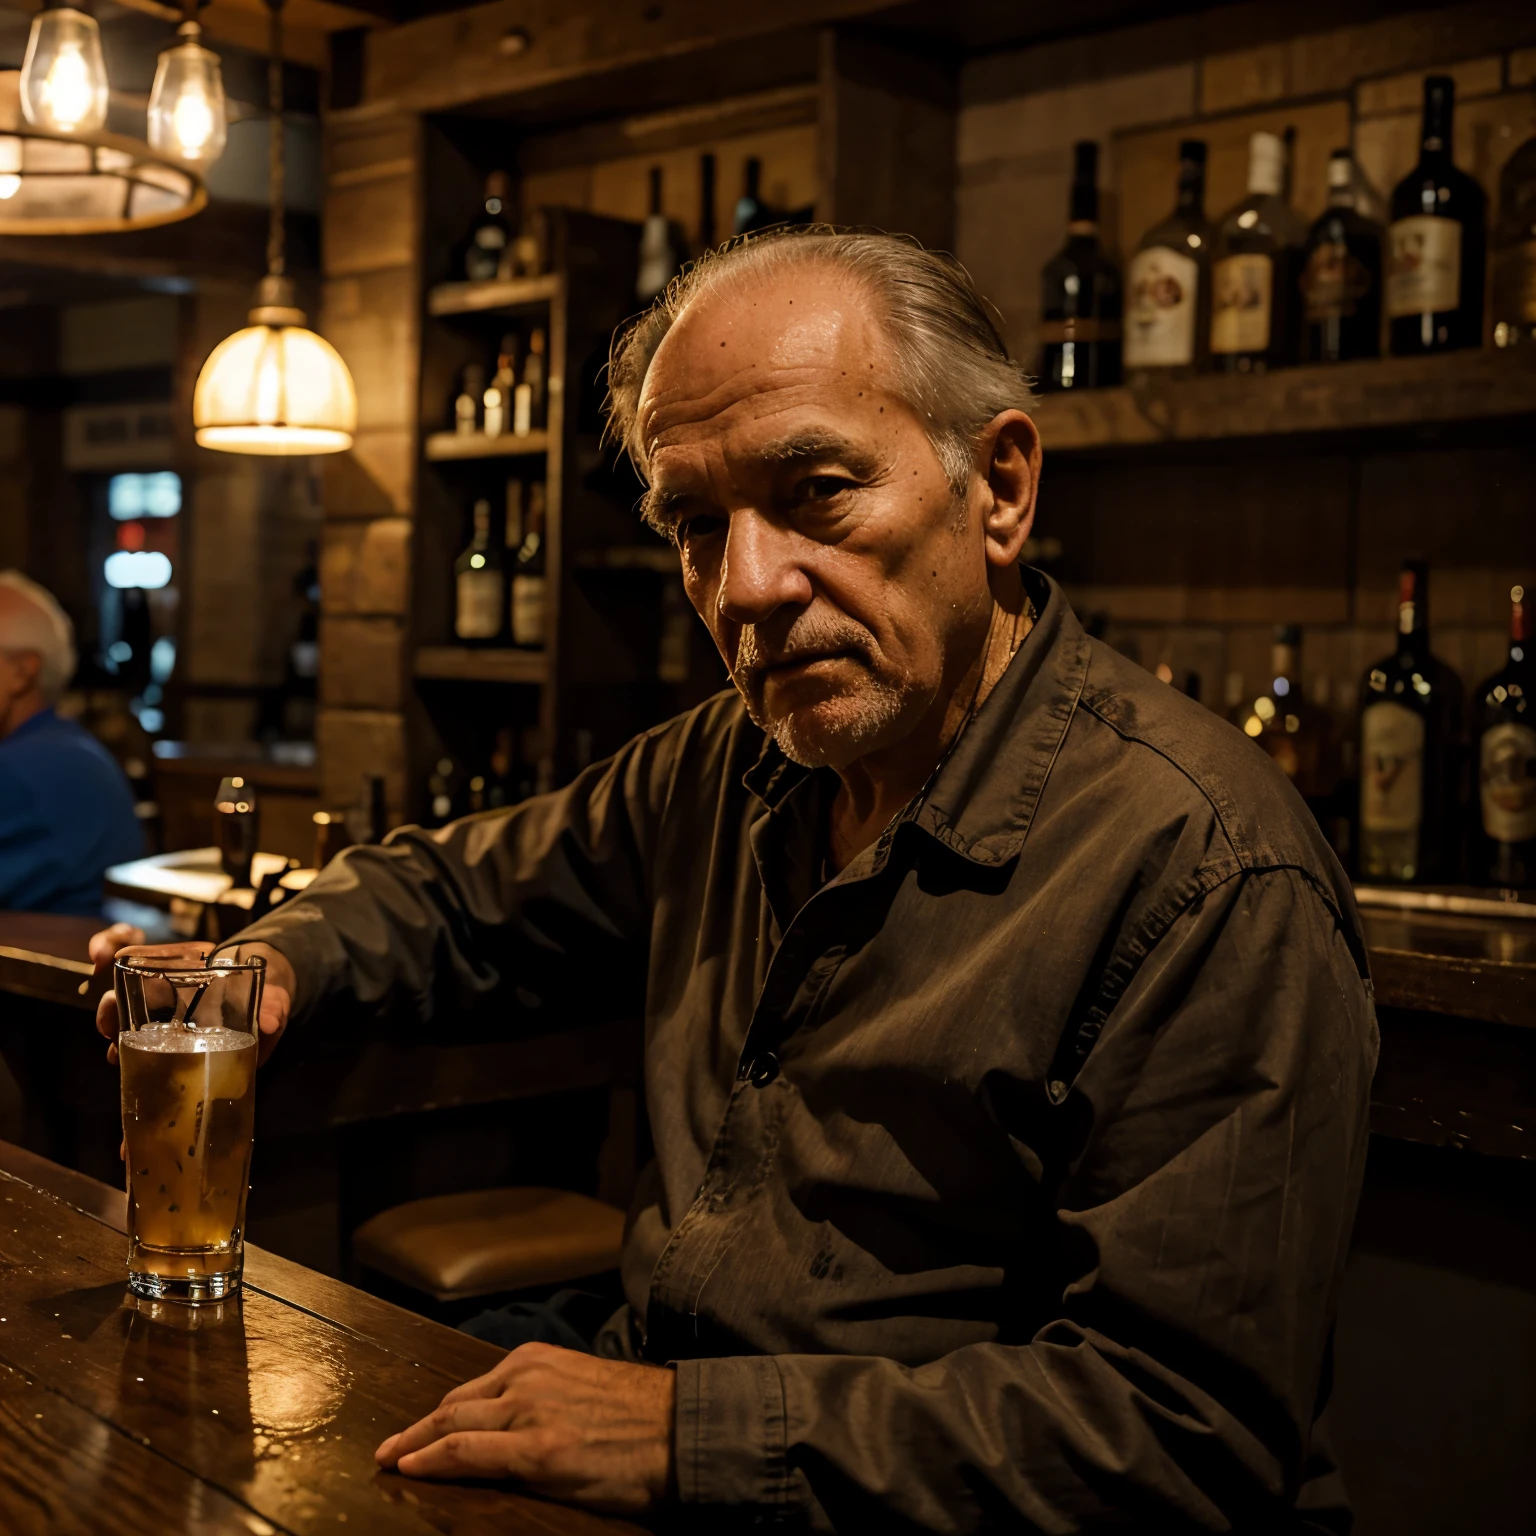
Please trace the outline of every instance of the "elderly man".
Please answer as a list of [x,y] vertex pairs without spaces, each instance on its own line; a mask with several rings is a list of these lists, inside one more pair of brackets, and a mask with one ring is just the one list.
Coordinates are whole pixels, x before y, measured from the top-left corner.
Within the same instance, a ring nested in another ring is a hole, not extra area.
[[299,900],[243,936],[272,966],[263,1030],[313,1018],[338,993],[430,1009],[511,982],[550,1008],[576,996],[644,1015],[648,1106],[657,1155],[632,1212],[622,1267],[628,1303],[587,1354],[529,1344],[379,1447],[380,1462],[412,1476],[509,1476],[559,1498],[641,1513],[673,1500],[704,1508],[703,1529],[774,1520],[832,1530],[1291,1530],[1344,1521],[1321,1433],[1330,1331],[1364,1156],[1375,1031],[1359,927],[1345,878],[1282,776],[1229,727],[1085,636],[1058,587],[1020,564],[1042,461],[1027,383],[955,264],[891,237],[816,233],[755,241],[697,265],[615,347],[611,419],[647,483],[646,517],[676,542],[687,590],[729,665],[737,689],[647,733],[555,795],[345,855]]
[[76,660],[72,623],[49,592],[16,571],[0,572],[0,908],[85,915],[100,914],[103,872],[111,865],[139,856],[143,841],[126,778],[110,754],[78,724],[59,718],[53,707],[73,676]]

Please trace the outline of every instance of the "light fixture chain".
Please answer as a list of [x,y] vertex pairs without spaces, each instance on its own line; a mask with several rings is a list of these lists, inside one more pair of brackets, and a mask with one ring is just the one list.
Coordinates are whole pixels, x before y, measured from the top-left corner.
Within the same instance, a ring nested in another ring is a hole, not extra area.
[[269,180],[269,229],[267,247],[268,275],[281,276],[285,273],[284,225],[285,168],[284,151],[282,26],[281,21],[282,0],[268,0],[271,15],[268,78],[270,125]]

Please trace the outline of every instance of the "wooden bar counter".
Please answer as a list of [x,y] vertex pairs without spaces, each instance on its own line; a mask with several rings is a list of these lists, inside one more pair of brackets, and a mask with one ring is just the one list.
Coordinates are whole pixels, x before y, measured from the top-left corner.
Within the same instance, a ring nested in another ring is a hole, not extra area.
[[427,1414],[451,1387],[492,1367],[503,1352],[249,1245],[241,1297],[201,1308],[138,1301],[125,1290],[124,1195],[0,1142],[0,1528],[10,1536],[149,1536],[193,1533],[270,1536],[348,1529],[362,1533],[538,1533],[542,1536],[635,1536],[639,1528],[491,1486],[419,1482],[377,1469],[372,1451],[385,1436]]

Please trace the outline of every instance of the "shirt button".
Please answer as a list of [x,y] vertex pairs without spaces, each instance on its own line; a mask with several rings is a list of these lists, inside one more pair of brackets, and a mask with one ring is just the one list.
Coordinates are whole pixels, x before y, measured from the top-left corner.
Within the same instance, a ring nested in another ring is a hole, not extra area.
[[771,1052],[765,1052],[752,1060],[747,1069],[747,1076],[753,1087],[761,1089],[771,1083],[779,1074],[780,1064],[776,1055]]

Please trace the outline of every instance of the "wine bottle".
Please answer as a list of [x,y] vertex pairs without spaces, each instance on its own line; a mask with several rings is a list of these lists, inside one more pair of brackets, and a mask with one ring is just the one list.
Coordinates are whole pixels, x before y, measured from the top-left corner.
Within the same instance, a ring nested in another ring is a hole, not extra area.
[[1311,362],[1332,362],[1377,357],[1380,352],[1383,229],[1356,209],[1354,158],[1349,148],[1333,150],[1328,169],[1329,196],[1327,208],[1310,228],[1304,253],[1300,284],[1303,314],[1302,359]]
[[1508,161],[1501,173],[1498,218],[1493,244],[1493,338],[1497,347],[1536,344],[1536,136],[1521,146]]
[[507,335],[502,338],[496,370],[484,392],[483,431],[488,436],[500,436],[507,432],[511,425],[510,414],[515,383],[516,335]]
[[522,382],[527,388],[528,431],[543,430],[547,424],[547,394],[548,374],[546,354],[546,334],[544,329],[535,327],[530,334],[528,353],[525,359]]
[[513,643],[521,647],[542,648],[545,643],[546,554],[545,543],[545,488],[542,482],[534,482],[529,486],[523,539],[516,554],[511,589],[511,624]]
[[1339,775],[1331,715],[1304,695],[1301,661],[1302,631],[1295,624],[1276,627],[1271,652],[1271,674],[1267,686],[1253,698],[1244,698],[1230,714],[1231,721],[1268,754],[1293,783],[1324,829],[1333,812],[1333,797]]
[[1430,76],[1425,80],[1420,159],[1414,169],[1399,182],[1392,195],[1386,292],[1392,353],[1402,355],[1441,352],[1480,344],[1483,314],[1486,197],[1475,179],[1459,170],[1452,161],[1454,82],[1449,76]]
[[734,214],[734,234],[739,235],[750,233],[771,226],[780,220],[778,214],[767,206],[761,196],[761,181],[762,163],[759,157],[749,157],[745,160],[743,175],[743,193],[736,203]]
[[1140,377],[1184,377],[1203,365],[1206,349],[1210,234],[1204,212],[1206,145],[1200,140],[1181,141],[1176,205],[1170,216],[1146,232],[1130,262],[1126,282],[1124,367]]
[[493,170],[487,178],[483,204],[466,233],[454,248],[453,270],[450,275],[454,280],[489,281],[499,276],[512,236],[511,227],[506,215],[510,183],[505,172]]
[[1536,655],[1532,646],[1532,618],[1523,587],[1515,586],[1511,592],[1510,643],[1506,665],[1477,687],[1476,753],[1481,837],[1476,875],[1493,885],[1509,889],[1536,889]]
[[505,596],[501,555],[490,539],[490,501],[480,498],[473,505],[471,540],[455,562],[455,634],[459,640],[472,643],[492,642],[501,635]]
[[1121,276],[1100,245],[1098,222],[1098,143],[1083,140],[1075,145],[1066,244],[1042,270],[1042,314],[1040,337],[1043,349],[1039,380],[1042,391],[1108,387],[1121,382]]
[[1428,635],[1428,570],[1422,561],[1407,561],[1400,574],[1397,648],[1368,669],[1360,685],[1360,874],[1367,879],[1401,882],[1445,880],[1455,872],[1456,756],[1462,728],[1462,687],[1456,673],[1432,654]]
[[1224,372],[1265,372],[1292,360],[1293,295],[1297,251],[1302,238],[1298,223],[1283,194],[1286,156],[1284,141],[1277,135],[1260,131],[1250,137],[1248,192],[1221,221],[1214,238],[1211,259],[1212,304],[1210,342],[1213,366]]
[[673,243],[671,225],[662,210],[662,168],[654,165],[649,171],[649,213],[642,227],[635,292],[640,303],[649,303],[664,290],[679,265]]

